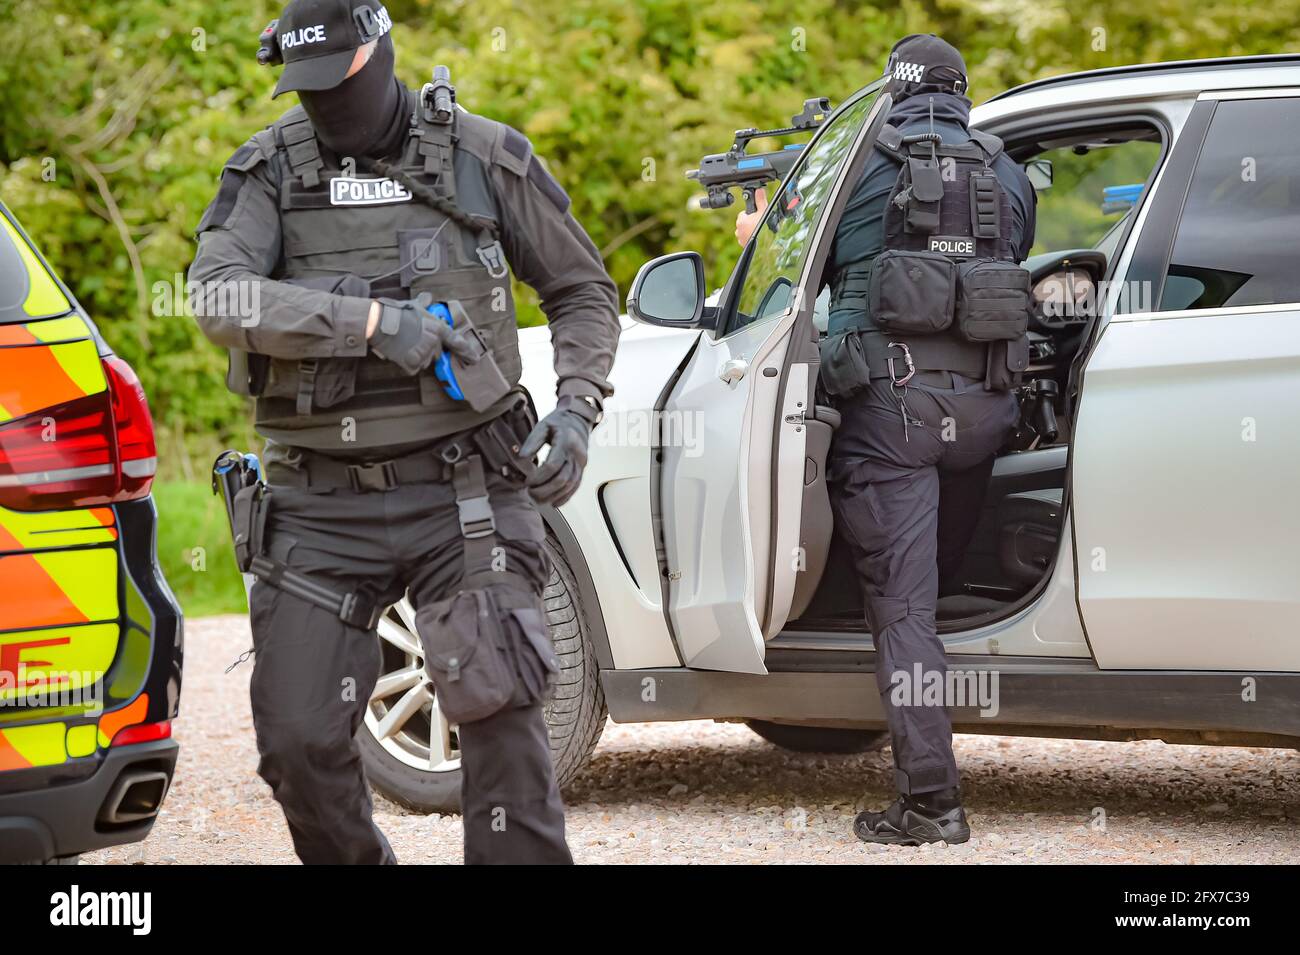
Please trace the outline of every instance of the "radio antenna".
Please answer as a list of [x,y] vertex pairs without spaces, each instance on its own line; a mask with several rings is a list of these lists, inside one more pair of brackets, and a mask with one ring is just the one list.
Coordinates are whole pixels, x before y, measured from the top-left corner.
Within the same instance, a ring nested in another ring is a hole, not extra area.
[[931,142],[932,162],[937,162],[937,158],[936,141],[938,137],[935,131],[934,124],[933,95],[929,95],[928,100],[930,131],[932,137]]

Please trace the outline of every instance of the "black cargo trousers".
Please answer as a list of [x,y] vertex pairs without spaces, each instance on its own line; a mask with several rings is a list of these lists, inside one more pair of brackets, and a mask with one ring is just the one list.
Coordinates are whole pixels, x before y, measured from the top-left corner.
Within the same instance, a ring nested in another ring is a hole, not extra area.
[[[843,416],[830,453],[830,493],[837,527],[848,544],[864,585],[867,620],[876,650],[876,681],[889,727],[899,792],[917,794],[957,786],[958,774],[951,743],[951,722],[947,707],[924,701],[918,676],[946,673],[945,650],[935,631],[939,580],[957,573],[978,520],[996,454],[1018,419],[1018,404],[1011,392],[985,390],[983,384],[948,372],[918,372],[902,393],[885,379],[873,380],[868,388],[836,403]],[[905,426],[900,394],[909,418]]]
[[[455,491],[449,482],[410,483],[386,491],[310,490],[278,484],[273,470],[266,550],[271,557],[344,593],[362,588],[388,605],[407,593],[415,608],[424,650],[439,653],[459,680],[458,659],[492,660],[483,647],[494,639],[510,672],[511,702],[489,716],[459,725],[465,863],[572,863],[541,704],[554,658],[536,652],[539,639],[549,645],[541,594],[550,573],[541,518],[523,487],[491,472],[486,481],[496,526],[495,568],[508,571],[511,584],[460,589],[466,563]],[[380,651],[376,634],[348,626],[331,613],[258,580],[250,600],[255,659],[250,691],[262,775],[283,809],[297,853],[304,863],[395,863],[389,842],[372,821],[372,804],[356,739],[379,674]]]

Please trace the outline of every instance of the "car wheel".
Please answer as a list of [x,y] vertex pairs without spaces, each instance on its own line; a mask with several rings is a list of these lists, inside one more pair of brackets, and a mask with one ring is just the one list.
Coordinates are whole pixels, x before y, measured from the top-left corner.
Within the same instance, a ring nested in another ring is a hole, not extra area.
[[878,749],[888,743],[888,733],[884,731],[861,730],[844,728],[807,726],[775,723],[761,720],[747,720],[747,724],[757,735],[779,747],[797,752],[839,754],[858,754]]
[[[405,598],[386,613],[377,628],[381,654],[381,674],[368,706],[358,738],[367,777],[376,791],[407,808],[426,813],[460,812],[461,767],[457,728],[443,717],[434,689],[424,673],[422,648],[416,634],[413,609]],[[583,766],[598,741],[608,716],[588,627],[580,605],[575,577],[555,541],[548,537],[545,545],[554,568],[543,595],[549,629],[561,669],[544,709],[558,784],[564,787]]]

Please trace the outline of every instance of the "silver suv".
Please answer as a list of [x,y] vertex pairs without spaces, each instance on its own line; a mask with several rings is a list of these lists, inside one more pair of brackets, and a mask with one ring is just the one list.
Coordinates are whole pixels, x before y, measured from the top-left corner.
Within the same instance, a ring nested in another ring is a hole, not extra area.
[[[957,732],[1289,746],[1300,738],[1300,505],[1300,271],[1294,256],[1300,237],[1300,56],[1269,56],[1133,66],[1040,80],[1001,94],[973,110],[972,124],[1000,137],[1040,190],[1036,252],[1029,260],[1038,298],[1029,381],[1051,382],[1026,399],[1027,425],[998,460],[959,592],[940,599],[938,616],[961,704],[953,713]],[[591,462],[578,496],[547,518],[556,569],[546,599],[565,672],[548,712],[561,779],[572,777],[593,747],[605,721],[742,720],[776,744],[802,750],[858,751],[884,743],[884,724],[858,585],[832,527],[823,467],[839,416],[818,400],[818,300],[825,261],[842,210],[889,108],[881,81],[845,99],[802,154],[779,195],[800,197],[797,215],[756,231],[719,296],[706,300],[700,256],[680,252],[646,264],[635,282],[613,378],[618,390],[594,436]],[[388,796],[424,810],[454,809],[459,785],[457,741],[423,675],[409,608],[397,606],[381,630],[386,665],[363,734],[369,777]],[[524,380],[544,414],[555,393],[548,334],[540,329],[523,331]]]

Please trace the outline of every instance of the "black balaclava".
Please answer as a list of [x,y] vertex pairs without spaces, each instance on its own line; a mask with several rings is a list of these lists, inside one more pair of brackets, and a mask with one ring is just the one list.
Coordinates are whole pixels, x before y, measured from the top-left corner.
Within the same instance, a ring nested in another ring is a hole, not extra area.
[[394,50],[390,34],[379,38],[373,55],[358,72],[331,89],[315,91],[300,90],[298,96],[318,137],[326,146],[340,156],[381,158],[394,155],[401,148],[408,123],[406,88],[394,74]]

